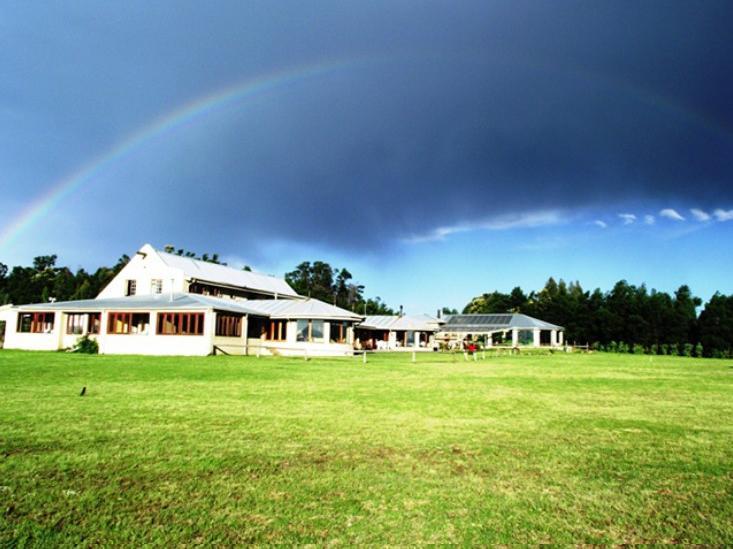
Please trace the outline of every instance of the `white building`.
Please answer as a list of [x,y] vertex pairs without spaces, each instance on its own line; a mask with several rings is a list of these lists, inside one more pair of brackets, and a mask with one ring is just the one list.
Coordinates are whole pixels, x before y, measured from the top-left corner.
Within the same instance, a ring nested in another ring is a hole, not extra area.
[[149,244],[145,244],[131,259],[115,278],[99,293],[99,298],[123,297],[134,295],[150,295],[171,293],[192,293],[217,297],[252,299],[272,298],[277,299],[294,299],[300,297],[284,280],[270,275],[235,269],[227,266],[203,261],[156,250]]
[[96,299],[26,305],[5,309],[0,314],[6,322],[4,347],[10,349],[57,350],[73,347],[80,337],[87,335],[97,341],[101,353],[161,355],[260,354],[325,356],[340,356],[353,354],[353,326],[363,318],[349,311],[312,299],[298,296],[285,281],[271,276],[245,271],[161,252],[145,244]]
[[372,350],[425,350],[430,351],[437,350],[436,335],[443,321],[424,314],[422,315],[383,315],[367,316],[355,329],[357,345],[363,349]]

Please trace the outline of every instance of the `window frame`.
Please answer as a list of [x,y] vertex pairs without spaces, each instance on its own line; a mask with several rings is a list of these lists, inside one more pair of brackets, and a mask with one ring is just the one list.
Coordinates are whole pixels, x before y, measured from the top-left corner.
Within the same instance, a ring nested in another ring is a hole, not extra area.
[[[204,336],[205,312],[195,312],[163,311],[157,313],[156,322],[156,335],[165,336]],[[171,324],[175,330],[173,332],[168,329]]]
[[[17,319],[16,332],[19,333],[46,334],[50,334],[54,332],[55,326],[55,321],[56,313],[48,311],[32,312],[19,312]],[[29,330],[23,330],[23,317],[30,318]],[[51,319],[50,321],[48,320],[49,314]]]
[[[340,344],[349,344],[348,332],[349,326],[347,321],[343,320],[337,321],[329,321],[329,343]],[[338,328],[339,337],[334,339],[334,328]]]
[[162,295],[163,291],[163,279],[159,278],[154,278],[156,279],[151,279],[150,285],[151,291],[151,295]]
[[[150,326],[150,312],[116,311],[108,311],[107,335],[148,335]],[[144,323],[145,329],[142,331],[133,331],[133,327],[137,327],[139,323],[134,323],[135,317],[146,316],[148,321]],[[115,331],[115,324],[119,317],[124,322],[126,322],[127,331]]]
[[282,342],[287,341],[287,320],[281,319],[269,319],[265,324],[266,328],[264,341]]
[[[296,324],[296,341],[306,343],[322,343],[326,342],[325,335],[325,327],[326,321],[322,319],[297,319]],[[321,324],[321,335],[315,339],[313,335],[313,331],[314,322]],[[306,323],[306,336],[302,335],[303,328],[302,323]]]
[[229,313],[217,313],[216,318],[215,337],[223,337],[240,338],[242,334],[242,323],[243,316]]
[[126,279],[125,294],[125,296],[132,296],[136,295],[137,283],[136,279]]
[[91,335],[100,335],[101,331],[102,312],[93,312],[88,314],[87,334]]
[[[66,320],[65,335],[84,335],[84,317],[88,315],[85,313],[66,313]],[[78,328],[78,331],[74,331],[74,328]]]

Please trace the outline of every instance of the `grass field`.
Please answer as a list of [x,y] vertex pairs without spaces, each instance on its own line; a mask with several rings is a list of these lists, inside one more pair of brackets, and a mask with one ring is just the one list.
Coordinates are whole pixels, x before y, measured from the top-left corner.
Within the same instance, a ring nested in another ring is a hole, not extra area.
[[733,543],[733,361],[600,354],[507,357],[467,363],[439,355],[419,355],[416,365],[405,355],[372,356],[367,366],[354,359],[313,360],[245,357],[171,358],[93,356],[0,351],[0,545],[103,545],[247,543],[383,544],[552,542],[567,543],[679,542]]

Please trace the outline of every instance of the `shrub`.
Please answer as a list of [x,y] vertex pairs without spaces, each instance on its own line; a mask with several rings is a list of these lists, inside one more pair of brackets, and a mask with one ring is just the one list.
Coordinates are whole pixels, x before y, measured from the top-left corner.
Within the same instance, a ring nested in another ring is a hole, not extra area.
[[618,349],[617,344],[615,341],[611,341],[608,345],[606,349],[609,352],[613,353],[617,352]]
[[628,345],[622,341],[623,342],[619,342],[617,352],[620,353],[626,354],[630,352],[630,350],[629,345]]
[[690,343],[685,343],[683,347],[683,351],[682,352],[683,356],[688,357],[694,356],[693,355],[693,345]]
[[670,344],[668,353],[672,356],[678,356],[679,354],[679,348],[677,343]]
[[645,354],[645,349],[643,345],[634,343],[632,349],[633,354]]
[[695,356],[698,357],[702,358],[703,356],[703,350],[704,352],[703,346],[701,343],[697,343],[697,344],[695,347]]
[[591,349],[594,351],[599,351],[601,350],[601,346],[599,342],[595,341],[591,346]]
[[652,344],[650,348],[650,354],[655,355],[659,354],[659,348],[657,344]]
[[98,354],[99,350],[98,344],[96,340],[91,338],[87,334],[78,339],[72,351],[77,353],[90,354]]
[[663,355],[668,355],[669,353],[669,345],[665,343],[660,346],[660,354]]

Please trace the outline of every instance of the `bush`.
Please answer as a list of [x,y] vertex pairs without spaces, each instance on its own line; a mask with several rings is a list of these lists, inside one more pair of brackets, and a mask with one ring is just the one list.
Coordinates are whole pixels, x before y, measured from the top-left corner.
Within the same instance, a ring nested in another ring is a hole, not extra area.
[[615,341],[611,341],[608,345],[606,349],[609,352],[613,353],[617,352],[618,348],[617,349],[617,344]]
[[678,356],[679,354],[679,349],[678,344],[674,343],[669,345],[669,354],[672,356]]
[[690,343],[685,343],[683,347],[683,351],[682,352],[683,356],[688,357],[694,356],[693,355],[693,345]]
[[620,353],[624,354],[628,354],[630,351],[629,345],[628,345],[622,341],[623,342],[619,342],[617,352]]
[[668,355],[669,353],[669,348],[668,344],[662,344],[660,347],[660,354],[663,355]]
[[632,349],[633,354],[639,354],[637,355],[645,354],[645,349],[643,345],[634,343]]
[[99,354],[99,348],[98,344],[96,340],[91,338],[87,334],[78,339],[72,351],[73,352],[87,354]]
[[599,342],[595,341],[591,346],[591,349],[594,351],[599,351],[601,350],[601,346]]
[[659,348],[657,344],[652,344],[650,348],[650,354],[655,355],[659,354]]
[[703,345],[700,343],[698,343],[695,347],[695,356],[698,357],[702,358],[703,356],[703,350],[704,352]]

